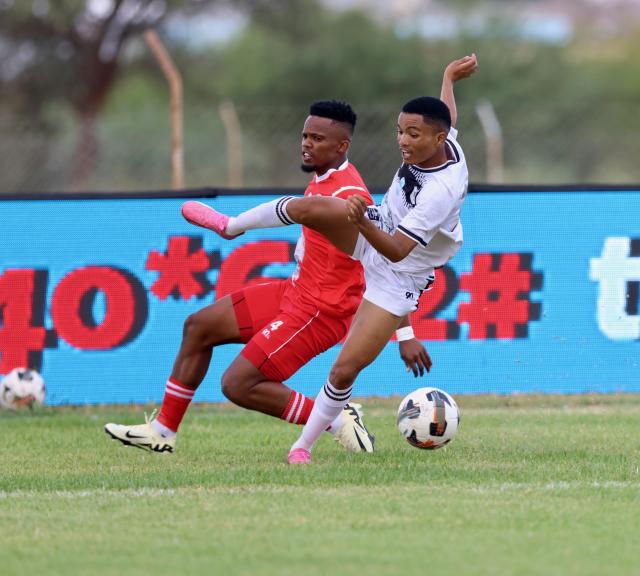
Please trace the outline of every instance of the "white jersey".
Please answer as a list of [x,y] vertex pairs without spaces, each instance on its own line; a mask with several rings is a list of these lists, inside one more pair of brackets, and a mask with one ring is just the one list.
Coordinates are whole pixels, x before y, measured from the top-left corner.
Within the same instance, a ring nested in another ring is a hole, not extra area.
[[397,230],[416,241],[417,245],[402,261],[388,264],[392,270],[414,277],[418,281],[429,277],[435,268],[441,267],[453,257],[462,245],[463,241],[462,225],[460,221],[460,210],[468,188],[468,170],[463,152],[457,141],[457,130],[451,128],[446,142],[449,160],[437,167],[425,169],[412,165],[403,164],[398,171],[378,210],[384,230],[392,235]]
[[415,241],[417,245],[403,260],[393,263],[378,252],[367,242],[363,235],[359,235],[352,257],[360,261],[364,268],[366,288],[364,298],[400,318],[418,309],[420,295],[435,280],[435,269],[442,266],[457,253],[463,242],[462,226],[460,222],[460,209],[468,189],[468,174],[464,155],[456,140],[457,131],[452,128],[446,141],[448,159],[443,165],[429,169],[423,169],[413,165],[403,165],[398,171],[380,206],[368,208],[366,216],[380,228],[391,235],[397,230]]

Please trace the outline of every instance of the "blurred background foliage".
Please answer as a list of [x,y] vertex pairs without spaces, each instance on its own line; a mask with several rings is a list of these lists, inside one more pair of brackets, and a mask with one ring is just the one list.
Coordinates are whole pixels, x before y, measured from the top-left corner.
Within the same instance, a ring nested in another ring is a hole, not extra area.
[[[442,69],[452,59],[476,51],[481,65],[477,76],[458,85],[460,139],[468,156],[471,182],[538,183],[640,183],[640,59],[640,5],[633,0],[520,0],[516,1],[376,0],[188,0],[0,0],[0,192],[83,190],[138,190],[167,188],[171,186],[169,94],[167,84],[140,33],[155,28],[175,62],[183,79],[185,186],[229,186],[228,143],[219,105],[231,101],[238,116],[242,140],[241,185],[254,187],[303,186],[307,178],[299,170],[299,134],[311,101],[331,97],[349,101],[360,115],[350,155],[371,187],[385,187],[400,162],[395,141],[395,124],[401,104],[419,94],[439,94]],[[502,134],[502,171],[489,167],[487,143],[478,114],[478,105],[491,106]]]

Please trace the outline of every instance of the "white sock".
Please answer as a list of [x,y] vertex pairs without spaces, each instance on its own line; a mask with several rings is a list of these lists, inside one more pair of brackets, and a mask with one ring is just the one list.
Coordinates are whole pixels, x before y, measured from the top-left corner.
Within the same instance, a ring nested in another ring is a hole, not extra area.
[[286,204],[294,197],[282,197],[272,201],[261,204],[251,209],[240,214],[236,217],[231,217],[225,229],[225,233],[232,235],[240,234],[248,230],[266,228],[271,228],[294,224],[296,223],[288,216],[286,209]]
[[150,422],[150,424],[154,429],[154,430],[160,434],[161,436],[170,438],[176,436],[176,432],[170,429],[155,419]]
[[326,384],[322,388],[315,399],[313,408],[306,424],[303,429],[300,437],[294,444],[291,449],[303,448],[310,451],[315,443],[324,431],[334,422],[348,402],[351,395],[352,386],[344,390],[337,389],[327,380]]
[[340,412],[333,422],[332,422],[327,430],[330,434],[335,435],[339,430],[342,423],[343,413],[344,415],[344,410],[341,410]]

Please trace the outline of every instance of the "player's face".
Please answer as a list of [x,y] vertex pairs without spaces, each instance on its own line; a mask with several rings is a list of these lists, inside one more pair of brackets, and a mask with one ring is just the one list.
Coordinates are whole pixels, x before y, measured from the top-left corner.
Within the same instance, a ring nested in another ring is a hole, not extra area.
[[348,130],[343,124],[324,117],[309,116],[305,122],[302,134],[302,160],[301,169],[306,172],[315,172],[320,175],[332,168],[337,168],[344,162],[346,153],[349,147],[350,137]]
[[448,135],[434,126],[425,122],[422,115],[402,112],[399,116],[397,127],[397,139],[403,162],[425,168],[440,164],[443,160],[439,157],[444,153],[442,145]]

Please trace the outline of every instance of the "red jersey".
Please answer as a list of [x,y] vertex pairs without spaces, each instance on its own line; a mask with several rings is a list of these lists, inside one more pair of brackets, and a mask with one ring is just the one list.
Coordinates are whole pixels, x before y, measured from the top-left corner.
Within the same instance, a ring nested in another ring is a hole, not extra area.
[[[361,301],[364,288],[364,276],[360,263],[338,249],[320,233],[303,226],[303,233],[297,244],[295,256],[298,265],[286,294],[287,298],[294,301],[300,298],[307,301],[322,312],[335,316],[350,316],[354,314]],[[305,196],[317,195],[338,197],[344,199],[353,194],[358,194],[366,199],[369,204],[373,204],[373,200],[362,178],[356,168],[346,160],[338,169],[331,170],[321,176],[314,176],[305,191]]]

